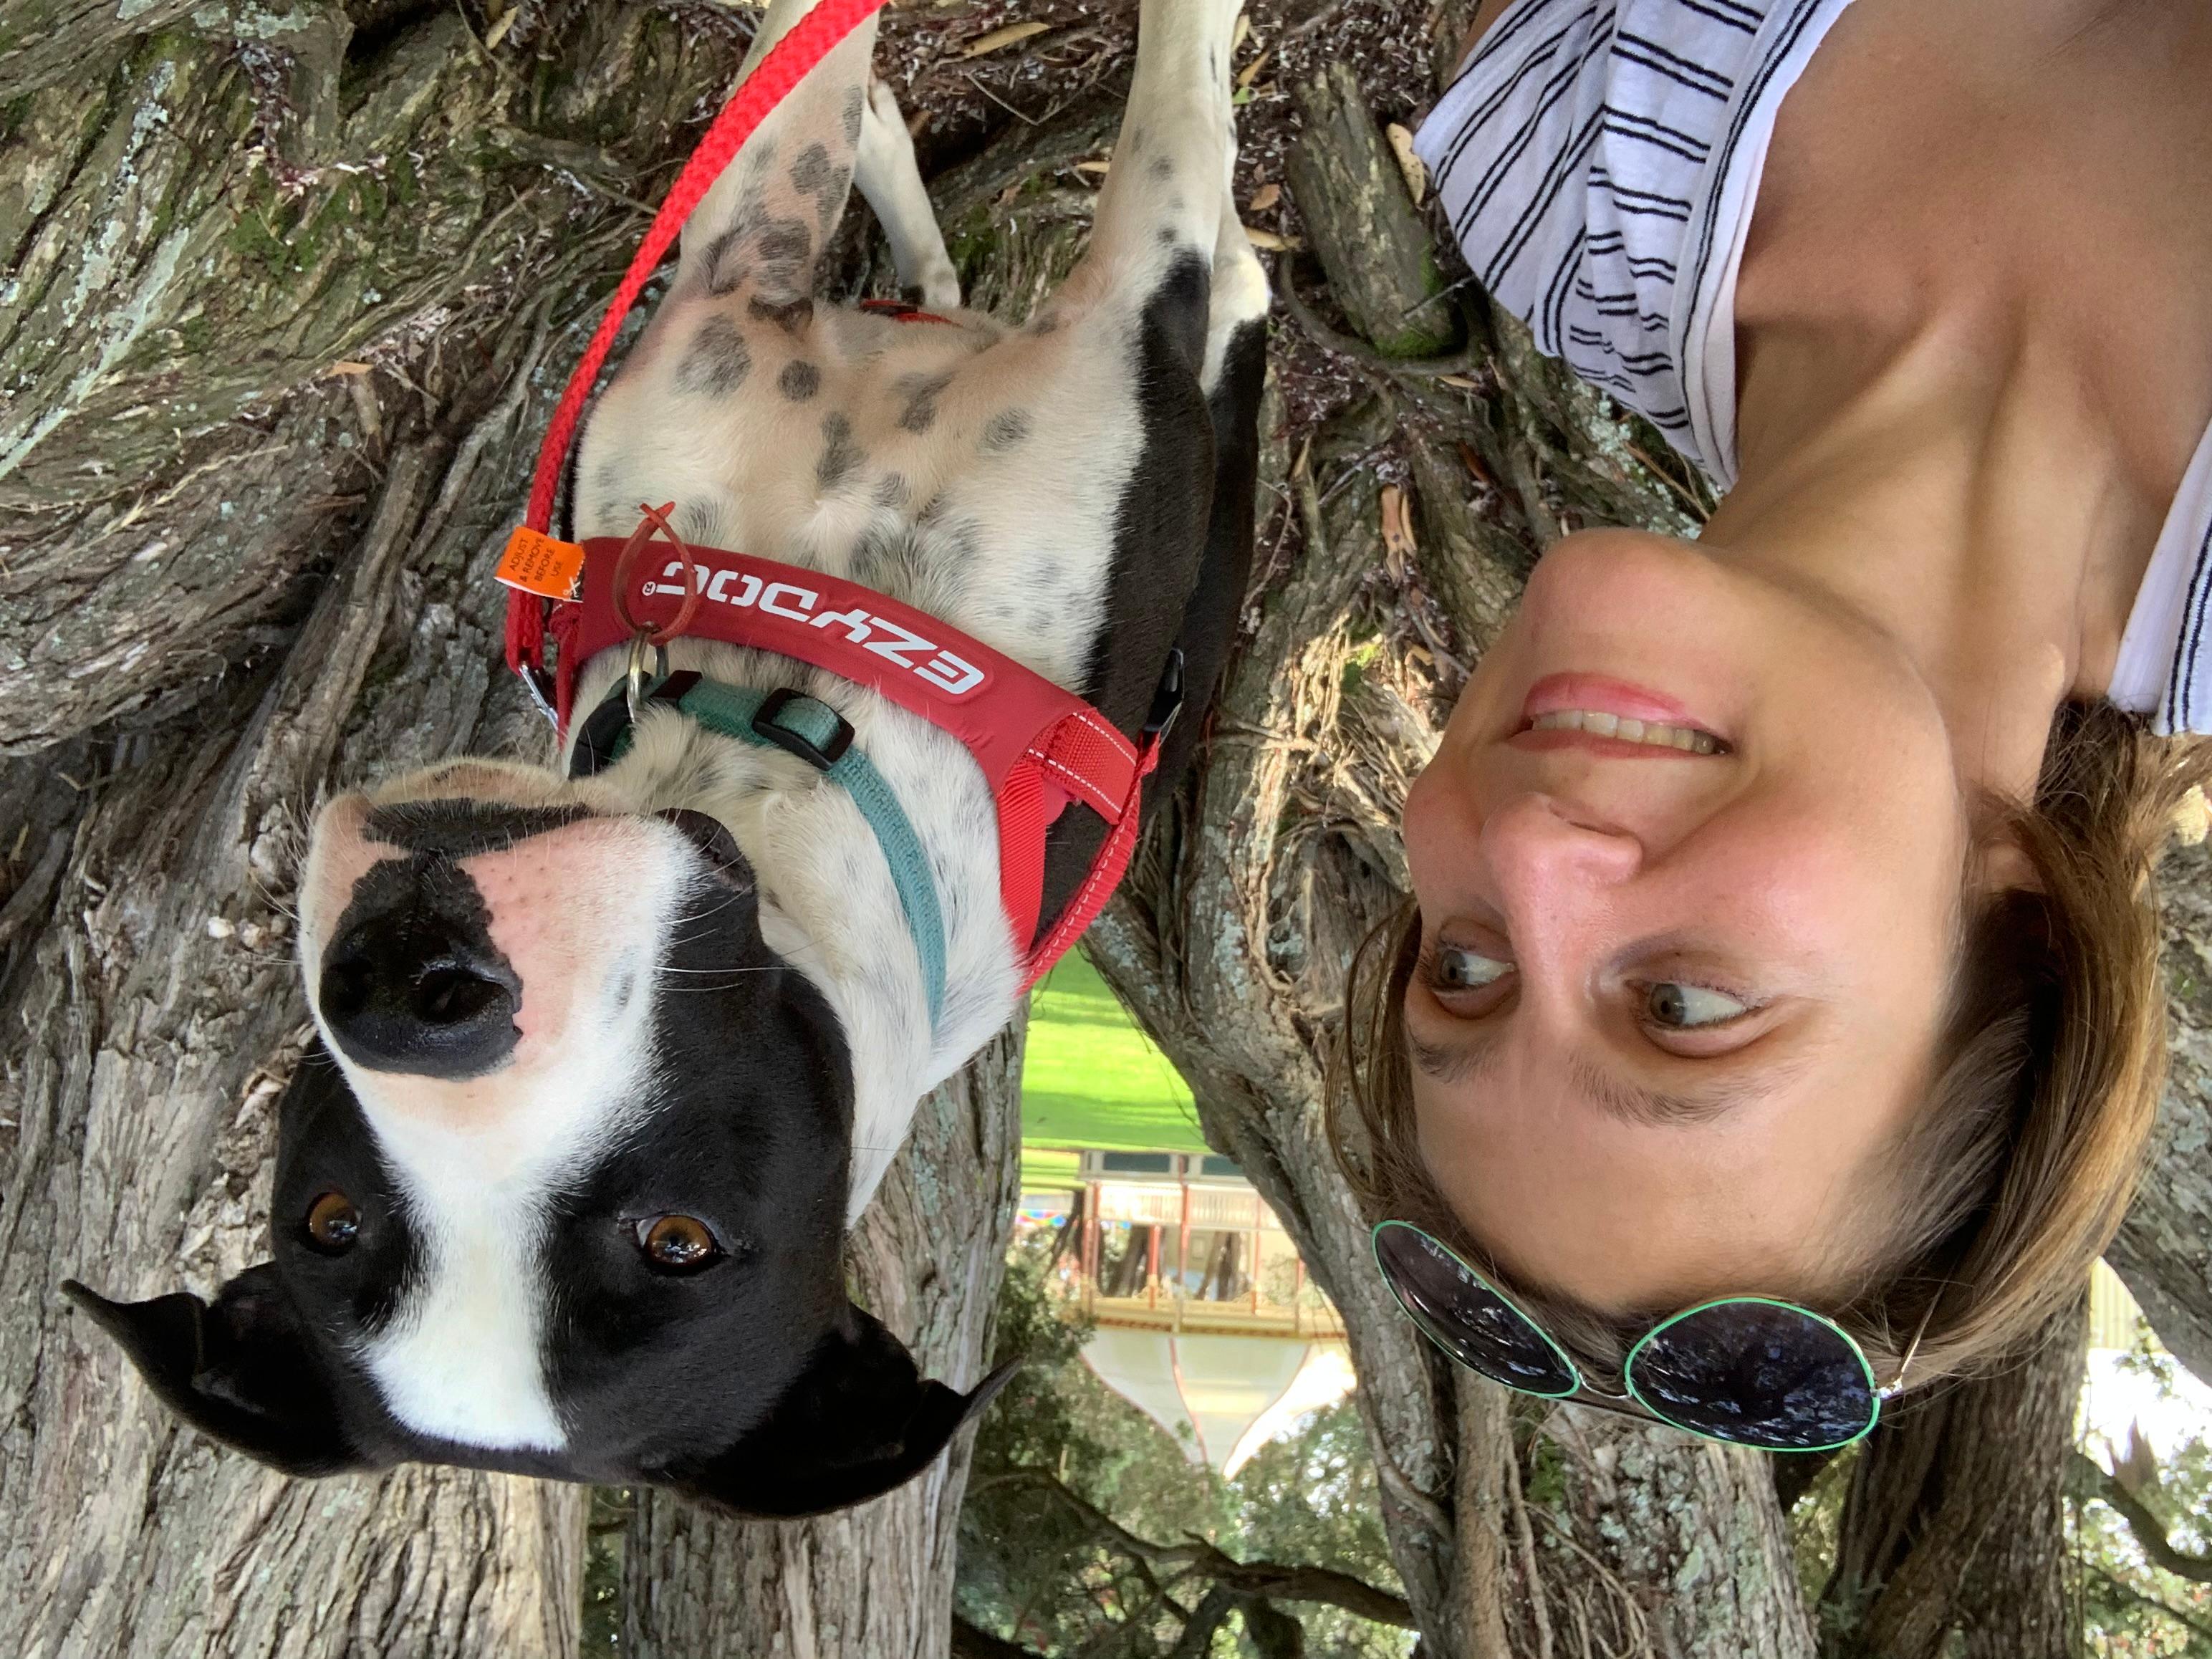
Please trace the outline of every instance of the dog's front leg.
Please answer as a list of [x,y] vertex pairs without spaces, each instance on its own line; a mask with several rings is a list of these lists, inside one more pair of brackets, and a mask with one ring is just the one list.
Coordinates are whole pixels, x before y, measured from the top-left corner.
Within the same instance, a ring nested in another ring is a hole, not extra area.
[[884,229],[902,287],[921,291],[924,306],[935,312],[951,311],[960,306],[960,285],[921,175],[912,141],[889,86],[878,79],[871,89],[859,144],[855,182]]
[[1097,204],[1090,248],[1062,292],[1066,302],[1079,308],[1102,303],[1146,303],[1173,277],[1196,276],[1195,290],[1179,310],[1194,369],[1202,354],[1207,312],[1206,275],[1214,264],[1224,213],[1234,217],[1227,185],[1234,154],[1229,75],[1230,49],[1241,0],[1145,0],[1140,11],[1136,68],[1113,163]]
[[[719,296],[750,289],[757,313],[804,308],[811,293],[817,264],[847,201],[866,112],[867,78],[878,24],[872,15],[828,54],[768,115],[690,216],[683,231],[679,284],[689,290],[701,284]],[[820,0],[775,0],[763,22],[739,80],[742,85],[769,48]]]

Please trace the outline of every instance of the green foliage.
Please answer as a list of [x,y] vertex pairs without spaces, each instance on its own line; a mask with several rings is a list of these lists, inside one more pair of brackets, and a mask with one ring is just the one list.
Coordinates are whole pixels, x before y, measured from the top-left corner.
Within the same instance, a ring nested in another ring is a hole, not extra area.
[[[1327,1565],[1395,1592],[1399,1588],[1381,1524],[1376,1478],[1356,1408],[1350,1401],[1316,1414],[1297,1432],[1267,1446],[1225,1484],[1141,1413],[1107,1389],[1079,1358],[1087,1329],[1064,1317],[1049,1285],[1054,1235],[1040,1231],[1016,1243],[999,1305],[998,1358],[1025,1352],[1029,1362],[981,1425],[962,1521],[957,1605],[962,1618],[1045,1656],[1082,1654],[1101,1659],[1159,1659],[1174,1650],[1188,1613],[1212,1587],[1211,1575],[1183,1560],[1149,1561],[1127,1539],[1173,1547],[1203,1539],[1237,1560]],[[1411,1633],[1371,1624],[1332,1607],[1287,1603],[1278,1610],[1300,1621],[1310,1659],[1384,1659],[1409,1650]],[[1261,1659],[1241,1617],[1227,1621],[1212,1640],[1212,1659]]]
[[[2082,1606],[2086,1653],[2102,1659],[2212,1659],[2212,1587],[2153,1566],[2127,1522],[2101,1498],[2079,1492],[2069,1507]],[[2174,1448],[2152,1448],[2125,1473],[2133,1493],[2164,1527],[2168,1541],[2177,1549],[2195,1556],[2212,1555],[2212,1449],[2200,1436]],[[2140,1321],[2133,1348],[2116,1362],[2120,1370],[2148,1379],[2161,1400],[2179,1397],[2180,1370],[2176,1361],[2157,1345],[2147,1324]],[[2103,1464],[2108,1448],[2084,1444],[2084,1453]],[[2108,1449],[2124,1457],[2128,1447]]]

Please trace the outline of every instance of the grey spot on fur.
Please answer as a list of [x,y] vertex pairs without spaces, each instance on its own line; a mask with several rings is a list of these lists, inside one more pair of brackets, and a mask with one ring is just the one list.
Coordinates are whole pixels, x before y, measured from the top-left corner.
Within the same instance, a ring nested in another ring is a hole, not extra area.
[[834,222],[847,195],[852,176],[850,168],[840,167],[834,172],[830,186],[817,198],[817,218],[825,235]]
[[817,142],[807,146],[792,165],[789,176],[793,188],[802,195],[817,196],[829,187],[835,171],[827,146]]
[[1028,437],[1031,429],[1030,417],[1025,410],[1016,409],[1003,411],[993,416],[986,425],[981,440],[981,447],[986,453],[1002,453],[1018,446]]
[[708,315],[697,329],[678,370],[678,381],[680,389],[718,398],[727,396],[745,380],[750,368],[750,351],[742,332],[729,317],[718,313]]
[[[801,220],[779,219],[769,222],[763,229],[758,240],[758,254],[764,266],[795,267],[802,265],[811,258],[813,249],[813,233]],[[769,280],[769,273],[763,270],[763,282]],[[795,271],[785,278],[787,283],[795,276]]]
[[878,507],[895,509],[905,505],[911,493],[911,487],[907,478],[901,473],[895,471],[886,474],[878,483],[873,493],[873,500]]
[[710,242],[704,262],[709,290],[717,295],[729,294],[750,277],[754,251],[750,245],[767,222],[761,192],[756,188],[746,191],[740,198],[724,231]]
[[894,389],[908,396],[908,401],[899,416],[898,424],[902,430],[916,434],[927,432],[933,424],[938,415],[937,400],[953,378],[950,373],[930,376],[904,375],[894,383]]
[[1172,227],[1163,227],[1157,233],[1157,240],[1161,246],[1170,246],[1176,245],[1179,239],[1176,232]]
[[1028,630],[1041,639],[1049,637],[1055,625],[1056,618],[1053,610],[1049,605],[1039,605],[1030,608],[1028,617]]
[[825,491],[836,488],[858,467],[866,458],[854,441],[850,420],[842,413],[833,413],[824,417],[821,428],[826,445],[817,464],[817,488]]
[[785,366],[778,378],[779,389],[787,399],[795,402],[805,402],[814,397],[820,388],[821,373],[814,364],[802,360],[794,360]]
[[1039,560],[1034,568],[1032,576],[1033,584],[1039,590],[1055,592],[1061,588],[1066,580],[1066,571],[1056,559],[1047,557]]
[[748,301],[748,313],[755,319],[771,323],[788,333],[796,334],[811,319],[812,301],[803,297],[778,301],[757,295]]
[[1153,179],[1164,180],[1172,177],[1176,170],[1174,158],[1170,155],[1162,155],[1152,162],[1149,172]]
[[1060,320],[1054,312],[1048,310],[1035,317],[1030,325],[1031,331],[1039,336],[1046,336],[1056,332],[1060,326]]
[[862,131],[865,94],[860,87],[854,86],[848,89],[842,106],[842,116],[845,141],[848,146],[857,145]]
[[685,539],[703,545],[714,545],[720,543],[726,519],[721,508],[714,503],[696,501],[686,501],[679,507],[674,520]]

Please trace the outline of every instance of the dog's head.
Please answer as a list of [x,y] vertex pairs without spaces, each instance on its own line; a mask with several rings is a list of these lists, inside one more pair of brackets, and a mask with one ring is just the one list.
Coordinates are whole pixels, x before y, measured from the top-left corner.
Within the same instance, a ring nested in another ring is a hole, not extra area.
[[318,820],[301,896],[301,955],[322,1044],[305,1058],[281,1106],[273,1209],[274,1258],[230,1280],[211,1306],[185,1293],[124,1305],[71,1287],[167,1404],[212,1435],[283,1469],[310,1474],[425,1460],[601,1482],[663,1484],[740,1513],[788,1516],[843,1506],[890,1489],[924,1468],[1003,1379],[963,1395],[921,1377],[905,1347],[844,1293],[842,1257],[853,1107],[852,1059],[830,1003],[763,939],[754,874],[726,829],[703,814],[593,811],[548,775],[471,762],[397,789],[335,800]]

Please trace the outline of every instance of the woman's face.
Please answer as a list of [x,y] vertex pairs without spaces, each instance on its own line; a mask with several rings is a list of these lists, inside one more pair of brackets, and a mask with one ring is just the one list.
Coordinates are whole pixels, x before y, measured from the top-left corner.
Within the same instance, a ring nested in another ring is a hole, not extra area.
[[[1673,538],[1612,530],[1568,537],[1542,558],[1513,623],[1482,661],[1407,805],[1404,830],[1424,947],[1405,1007],[1420,1148],[1442,1194],[1504,1271],[1609,1312],[1629,1313],[1729,1292],[1818,1295],[1825,1267],[1853,1256],[1847,1231],[1873,1201],[1859,1177],[1919,1099],[1946,995],[1968,842],[1960,774],[1935,696],[1891,639],[1834,600]],[[1690,750],[1601,735],[1609,718],[1694,732]]]

